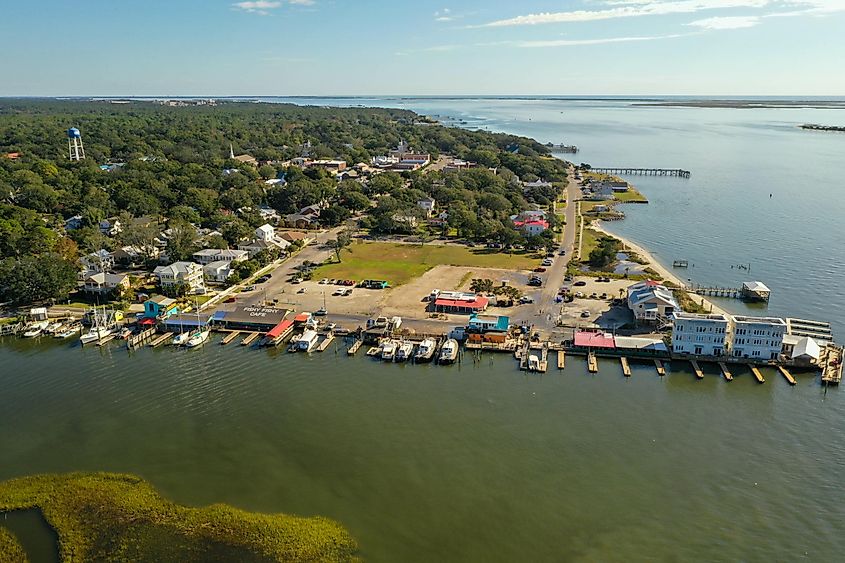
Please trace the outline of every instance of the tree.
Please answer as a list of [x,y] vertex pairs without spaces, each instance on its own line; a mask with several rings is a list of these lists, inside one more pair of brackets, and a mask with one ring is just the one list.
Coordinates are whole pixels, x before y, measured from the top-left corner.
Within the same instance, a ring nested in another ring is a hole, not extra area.
[[21,303],[28,303],[52,299],[56,300],[66,298],[69,293],[76,288],[77,280],[77,269],[75,263],[64,259],[58,255],[49,253],[36,256],[24,256],[17,260],[8,259],[0,270],[0,289],[5,299]]
[[338,263],[342,261],[341,254],[342,250],[350,245],[352,241],[352,237],[347,228],[338,233],[337,238],[328,242],[329,246],[334,249]]
[[157,244],[157,240],[160,234],[158,225],[154,223],[148,223],[137,221],[133,221],[124,226],[123,230],[119,236],[119,240],[125,245],[135,247],[147,262],[156,257]]
[[189,259],[197,249],[197,232],[194,226],[183,220],[172,220],[170,223],[170,232],[167,244],[167,252],[168,256],[171,261],[181,261]]

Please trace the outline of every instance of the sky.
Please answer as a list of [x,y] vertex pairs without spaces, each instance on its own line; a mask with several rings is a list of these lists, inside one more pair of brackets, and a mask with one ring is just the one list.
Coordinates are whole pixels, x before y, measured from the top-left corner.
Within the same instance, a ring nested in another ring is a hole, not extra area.
[[432,95],[741,95],[844,96],[845,88],[845,0],[520,0],[406,1],[391,0],[0,0],[0,31],[5,51],[0,63],[0,96],[139,96]]

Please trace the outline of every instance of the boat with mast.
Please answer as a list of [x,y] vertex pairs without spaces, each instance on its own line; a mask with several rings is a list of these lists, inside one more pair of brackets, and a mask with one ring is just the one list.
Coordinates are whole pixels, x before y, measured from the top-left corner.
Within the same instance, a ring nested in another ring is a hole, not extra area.
[[112,335],[117,329],[117,322],[113,311],[108,311],[104,305],[101,313],[95,306],[91,311],[92,315],[92,325],[89,331],[80,336],[80,340],[83,345],[100,341],[108,336]]
[[201,346],[209,339],[211,330],[207,324],[203,326],[200,316],[198,302],[195,298],[195,303],[197,314],[197,321],[198,325],[196,330],[191,332],[189,337],[185,343],[186,348],[195,348]]

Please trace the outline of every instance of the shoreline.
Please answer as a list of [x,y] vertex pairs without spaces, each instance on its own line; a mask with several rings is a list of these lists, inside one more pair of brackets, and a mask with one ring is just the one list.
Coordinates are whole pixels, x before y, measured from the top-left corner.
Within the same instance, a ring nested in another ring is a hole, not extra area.
[[[644,260],[648,262],[646,266],[654,270],[667,281],[675,283],[682,289],[687,288],[687,283],[680,278],[669,269],[661,264],[650,252],[640,245],[634,243],[626,238],[611,232],[604,228],[600,220],[593,220],[589,226],[597,231],[620,240],[624,246],[635,252]],[[690,294],[690,297],[695,300],[703,300],[704,304],[711,306],[713,314],[722,314],[728,316],[732,315],[728,311],[721,307],[705,296]]]

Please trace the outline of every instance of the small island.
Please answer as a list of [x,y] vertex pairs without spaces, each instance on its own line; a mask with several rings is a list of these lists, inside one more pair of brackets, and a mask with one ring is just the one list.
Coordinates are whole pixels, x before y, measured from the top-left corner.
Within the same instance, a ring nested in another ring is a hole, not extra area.
[[[74,473],[70,474],[42,474],[0,482],[0,510],[8,512],[38,509],[57,535],[60,559],[64,562],[109,560],[132,561],[356,561],[357,544],[340,524],[322,517],[305,518],[282,514],[262,514],[246,512],[224,504],[193,508],[178,505],[161,496],[149,483],[134,475],[105,473]],[[22,546],[4,528],[0,526],[0,554],[4,561],[26,561]]]

